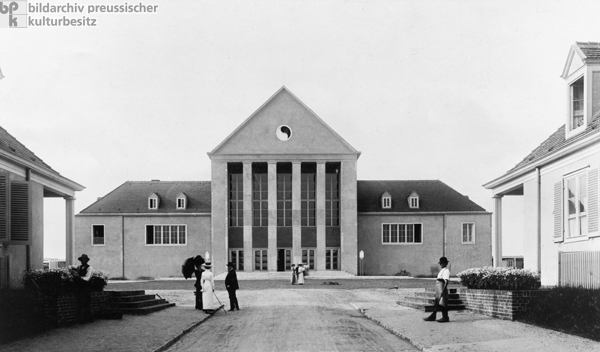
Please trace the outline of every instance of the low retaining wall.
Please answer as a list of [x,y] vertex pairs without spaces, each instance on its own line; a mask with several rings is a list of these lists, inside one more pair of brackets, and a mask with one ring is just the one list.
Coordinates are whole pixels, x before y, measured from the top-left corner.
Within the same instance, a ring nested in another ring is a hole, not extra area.
[[457,290],[461,299],[465,305],[466,309],[477,313],[508,320],[514,320],[520,318],[534,300],[548,292],[547,290],[499,290],[471,289],[461,288]]
[[85,299],[80,296],[86,293],[74,291],[72,292],[50,293],[37,293],[36,298],[38,308],[41,312],[48,323],[55,326],[62,326],[77,322],[81,317],[82,311],[89,310],[90,316],[100,315],[106,309],[110,293],[102,291],[98,292],[91,292],[91,299],[89,302],[89,307],[86,307]]

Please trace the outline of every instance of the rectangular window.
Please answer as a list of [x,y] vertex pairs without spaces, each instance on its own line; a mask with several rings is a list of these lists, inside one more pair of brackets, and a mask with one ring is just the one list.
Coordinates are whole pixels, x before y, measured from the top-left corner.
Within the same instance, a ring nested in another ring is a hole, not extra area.
[[239,271],[243,271],[244,269],[244,254],[243,250],[237,249],[233,249],[231,250],[230,251],[230,260],[234,265],[235,270]]
[[418,223],[419,224],[382,224],[382,244],[422,244],[422,224]]
[[306,227],[312,227],[316,226],[316,173],[301,173],[301,226]]
[[583,125],[584,121],[584,79],[583,77],[575,81],[571,86],[571,97],[572,101],[571,112],[571,131]]
[[325,254],[326,254],[325,261],[326,270],[339,270],[339,248],[335,248],[337,249],[326,249]]
[[184,209],[186,208],[186,204],[184,203],[186,203],[185,198],[178,198],[177,201],[177,209]]
[[277,174],[277,226],[283,227],[284,226],[288,227],[292,225],[292,174],[287,174]]
[[258,227],[263,227],[268,226],[268,174],[264,173],[255,173],[252,175],[253,179],[253,226]]
[[186,233],[186,225],[146,225],[146,245],[186,245],[187,238]]
[[339,226],[340,187],[339,186],[339,173],[326,173],[326,190],[325,194],[326,204],[326,226],[335,227]]
[[385,209],[391,208],[391,198],[389,197],[383,197],[382,200],[382,208],[387,208]]
[[474,223],[463,223],[462,226],[462,243],[475,243]]
[[588,175],[586,171],[572,176],[565,179],[566,190],[565,188],[566,213],[565,217],[567,222],[565,228],[567,238],[571,238],[588,235],[588,225],[587,214],[588,202],[587,197],[588,191],[587,183]]
[[410,208],[419,208],[419,198],[417,197],[411,197],[410,200]]
[[157,209],[158,199],[156,198],[149,198],[149,209]]
[[255,249],[254,252],[254,270],[257,271],[264,271],[268,270],[268,258],[267,253],[268,253],[267,249]]
[[92,245],[104,245],[105,243],[104,225],[92,225]]
[[308,269],[313,270],[315,269],[315,249],[302,249],[302,263],[307,264]]
[[234,227],[239,227],[243,226],[243,174],[229,174],[229,226]]

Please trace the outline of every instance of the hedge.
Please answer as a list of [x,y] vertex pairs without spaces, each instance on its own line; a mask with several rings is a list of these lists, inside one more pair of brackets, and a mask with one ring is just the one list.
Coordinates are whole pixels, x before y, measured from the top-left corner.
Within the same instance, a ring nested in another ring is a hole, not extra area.
[[484,267],[482,268],[473,268],[465,270],[457,274],[461,281],[461,284],[471,289],[486,289],[509,290],[527,290],[538,289],[540,286],[540,277],[538,273],[534,271],[526,269],[495,267]]
[[[25,270],[23,274],[22,282],[27,290],[42,291],[42,292],[63,291],[77,289],[81,287],[78,283],[73,274],[73,268],[54,268],[50,269]],[[91,279],[90,278],[88,287],[95,291],[102,291],[107,284],[108,278],[108,273],[98,270],[94,270]]]

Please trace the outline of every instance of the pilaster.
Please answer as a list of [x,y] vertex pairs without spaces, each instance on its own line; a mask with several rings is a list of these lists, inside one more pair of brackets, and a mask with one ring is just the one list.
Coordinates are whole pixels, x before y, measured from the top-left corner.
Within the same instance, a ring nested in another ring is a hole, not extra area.
[[325,173],[326,171],[324,162],[317,162],[316,199],[316,219],[317,241],[317,246],[315,259],[316,261],[316,270],[321,271],[325,271],[325,260],[326,238],[326,233],[325,188]]

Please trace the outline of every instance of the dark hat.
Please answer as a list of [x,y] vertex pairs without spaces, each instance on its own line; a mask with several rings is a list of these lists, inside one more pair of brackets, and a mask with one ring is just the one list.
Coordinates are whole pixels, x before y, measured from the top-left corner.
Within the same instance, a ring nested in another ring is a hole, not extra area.
[[227,265],[227,267],[231,267],[234,268],[235,266],[232,262],[228,262]]
[[438,264],[445,263],[449,263],[448,259],[445,257],[441,257],[439,260]]
[[206,262],[200,266],[206,269],[208,269],[212,268],[211,262]]
[[87,261],[91,260],[90,259],[87,254],[82,254],[78,259],[79,261],[83,261],[83,260]]

